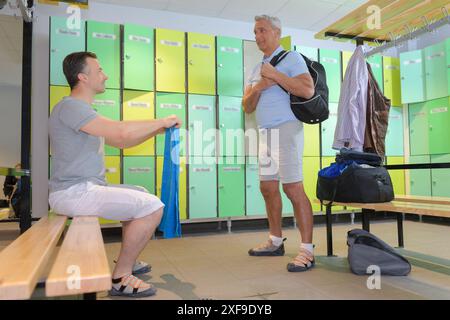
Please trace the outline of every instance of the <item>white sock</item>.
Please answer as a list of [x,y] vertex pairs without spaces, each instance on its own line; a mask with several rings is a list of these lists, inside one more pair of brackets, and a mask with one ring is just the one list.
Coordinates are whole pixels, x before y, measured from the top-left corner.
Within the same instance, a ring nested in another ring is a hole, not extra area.
[[269,236],[271,240],[273,245],[278,246],[279,246],[283,243],[283,239],[282,237],[278,237],[271,235],[269,235]]
[[314,245],[311,243],[301,243],[301,248],[302,248],[309,251],[313,256],[314,254]]

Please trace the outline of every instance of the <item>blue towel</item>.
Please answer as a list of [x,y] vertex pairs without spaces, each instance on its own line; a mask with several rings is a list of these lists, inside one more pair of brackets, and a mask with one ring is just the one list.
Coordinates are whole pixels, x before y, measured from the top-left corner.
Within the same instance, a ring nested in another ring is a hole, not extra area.
[[179,184],[179,141],[180,143],[179,129],[173,127],[166,130],[162,183],[161,190],[161,200],[165,205],[162,219],[158,229],[163,232],[163,237],[168,238],[181,237],[181,227],[179,215],[179,200],[178,196]]

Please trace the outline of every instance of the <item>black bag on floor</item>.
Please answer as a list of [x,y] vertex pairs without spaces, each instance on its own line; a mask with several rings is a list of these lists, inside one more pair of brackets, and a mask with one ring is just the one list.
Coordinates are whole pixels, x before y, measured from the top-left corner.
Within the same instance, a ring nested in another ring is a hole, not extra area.
[[408,260],[399,254],[389,245],[374,235],[364,230],[359,229],[355,229],[348,232],[347,238],[348,252],[348,260],[352,272],[358,275],[368,275],[368,266],[376,266],[380,268],[380,273],[383,275],[398,276],[405,276],[409,274],[411,270],[411,266]]

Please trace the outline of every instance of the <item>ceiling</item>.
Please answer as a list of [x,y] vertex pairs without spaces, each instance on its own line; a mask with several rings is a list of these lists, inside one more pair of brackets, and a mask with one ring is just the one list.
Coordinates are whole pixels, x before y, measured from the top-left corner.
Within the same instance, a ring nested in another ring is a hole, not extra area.
[[96,2],[157,10],[168,11],[186,14],[249,22],[253,23],[255,15],[262,14],[274,15],[281,19],[283,27],[308,30],[317,32],[344,16],[367,1],[365,0],[272,0],[268,1],[256,0],[144,0],[130,0],[126,1],[118,0],[90,0],[91,3]]

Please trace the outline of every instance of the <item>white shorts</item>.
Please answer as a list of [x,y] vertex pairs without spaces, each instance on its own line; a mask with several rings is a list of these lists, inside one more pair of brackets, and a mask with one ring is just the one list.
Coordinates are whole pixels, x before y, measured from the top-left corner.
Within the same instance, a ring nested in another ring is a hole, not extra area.
[[91,182],[85,182],[73,186],[65,190],[50,193],[49,198],[49,203],[51,208],[55,213],[71,217],[80,216],[97,216],[108,220],[127,221],[138,219],[144,217],[153,213],[164,206],[160,199],[154,195],[150,194],[145,188],[136,186],[126,185],[111,185],[105,186],[97,185]]
[[280,126],[268,129],[259,129],[259,149],[258,156],[260,181],[270,181],[277,180],[284,184],[290,183],[303,182],[302,163],[304,140],[303,124],[299,121],[292,121],[281,124]]

